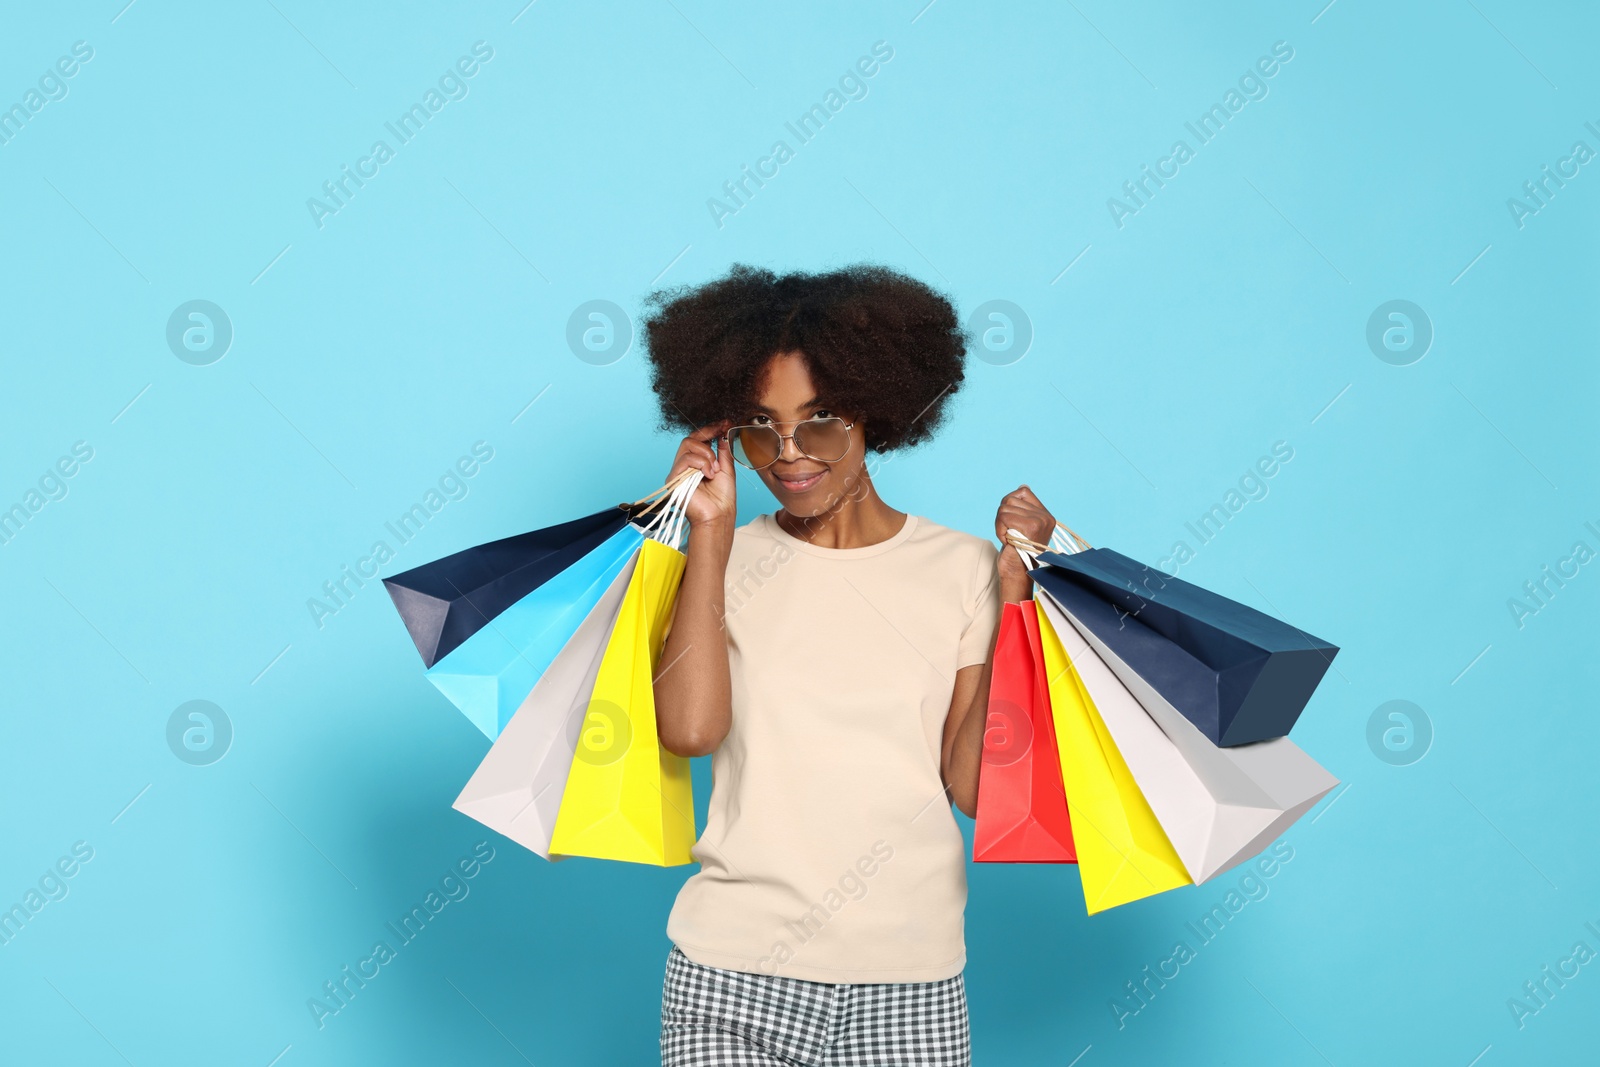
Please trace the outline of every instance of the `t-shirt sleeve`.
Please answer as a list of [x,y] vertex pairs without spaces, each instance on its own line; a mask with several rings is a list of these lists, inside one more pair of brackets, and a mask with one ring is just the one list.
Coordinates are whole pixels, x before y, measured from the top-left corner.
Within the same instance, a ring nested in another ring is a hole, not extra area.
[[968,600],[968,623],[961,636],[958,647],[957,668],[983,663],[987,661],[993,637],[1002,612],[1002,604],[996,566],[998,549],[984,541],[985,552],[980,553],[979,567],[973,581],[973,591]]

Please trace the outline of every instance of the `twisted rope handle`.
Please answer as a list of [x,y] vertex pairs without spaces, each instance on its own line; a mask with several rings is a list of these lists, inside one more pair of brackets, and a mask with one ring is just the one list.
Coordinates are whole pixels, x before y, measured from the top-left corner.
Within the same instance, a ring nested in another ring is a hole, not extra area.
[[686,467],[661,487],[641,498],[624,504],[633,514],[635,518],[645,515],[670,500],[672,493],[679,489],[691,473],[702,474],[697,468]]
[[1057,522],[1048,544],[1040,544],[1013,528],[1006,529],[1006,543],[1017,550],[1026,566],[1031,570],[1036,564],[1036,557],[1044,552],[1053,551],[1065,554],[1072,554],[1091,548],[1089,544],[1064,524]]
[[669,523],[669,544],[676,548],[686,539],[688,526],[687,511],[688,501],[703,480],[705,474],[697,468],[693,468],[689,477],[682,484],[682,494],[673,510],[673,516]]
[[671,490],[665,500],[665,505],[644,527],[644,535],[676,548],[687,523],[687,502],[704,477],[703,472],[697,468],[689,468],[684,477],[674,480]]
[[674,516],[677,508],[683,498],[684,491],[689,479],[685,476],[670,483],[672,487],[669,493],[658,502],[660,507],[651,519],[643,526],[646,536],[659,539]]
[[1036,556],[1040,553],[1047,550],[1046,546],[1041,545],[1012,528],[1007,528],[1005,542],[1017,551],[1027,569],[1032,570],[1036,565]]
[[1069,554],[1089,549],[1090,545],[1074,531],[1063,523],[1057,522],[1056,527],[1052,532],[1050,544],[1052,548],[1065,554]]

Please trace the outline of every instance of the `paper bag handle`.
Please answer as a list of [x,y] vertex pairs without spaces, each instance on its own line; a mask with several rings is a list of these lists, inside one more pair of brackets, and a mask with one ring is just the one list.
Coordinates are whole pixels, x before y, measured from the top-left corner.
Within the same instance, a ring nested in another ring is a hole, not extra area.
[[1036,564],[1036,557],[1047,551],[1054,551],[1064,554],[1071,554],[1088,549],[1090,546],[1070,528],[1058,522],[1052,532],[1049,545],[1042,545],[1011,527],[1006,530],[1006,543],[1016,550],[1030,571]]
[[634,518],[647,514],[667,501],[673,491],[679,488],[692,471],[697,471],[697,468],[686,467],[670,479],[664,485],[643,497],[631,502],[624,502],[618,505],[630,512]]
[[671,490],[665,500],[665,506],[643,527],[646,536],[677,548],[687,524],[687,503],[689,498],[698,487],[704,476],[699,468],[689,468],[684,477],[676,479]]
[[1051,547],[1065,554],[1070,554],[1091,548],[1090,544],[1069,527],[1058,521],[1051,535]]

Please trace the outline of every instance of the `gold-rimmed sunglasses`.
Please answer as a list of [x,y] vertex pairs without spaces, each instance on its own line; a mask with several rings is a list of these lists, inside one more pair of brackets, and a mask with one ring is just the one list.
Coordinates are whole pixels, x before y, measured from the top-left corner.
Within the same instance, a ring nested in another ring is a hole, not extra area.
[[731,452],[736,461],[753,470],[760,470],[773,464],[781,455],[784,441],[792,439],[801,455],[821,462],[832,463],[844,458],[850,447],[849,431],[856,424],[837,417],[798,421],[792,434],[782,434],[772,425],[747,424],[730,428],[725,434]]

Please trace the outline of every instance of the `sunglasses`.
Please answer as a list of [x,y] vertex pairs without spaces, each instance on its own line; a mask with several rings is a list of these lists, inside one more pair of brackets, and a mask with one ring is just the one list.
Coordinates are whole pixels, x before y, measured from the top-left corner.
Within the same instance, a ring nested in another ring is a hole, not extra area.
[[791,434],[780,434],[774,426],[753,424],[731,427],[726,434],[731,452],[736,461],[753,470],[761,470],[775,463],[781,454],[784,441],[792,439],[801,455],[821,462],[830,463],[843,459],[851,445],[849,431],[855,424],[836,417],[799,421]]

